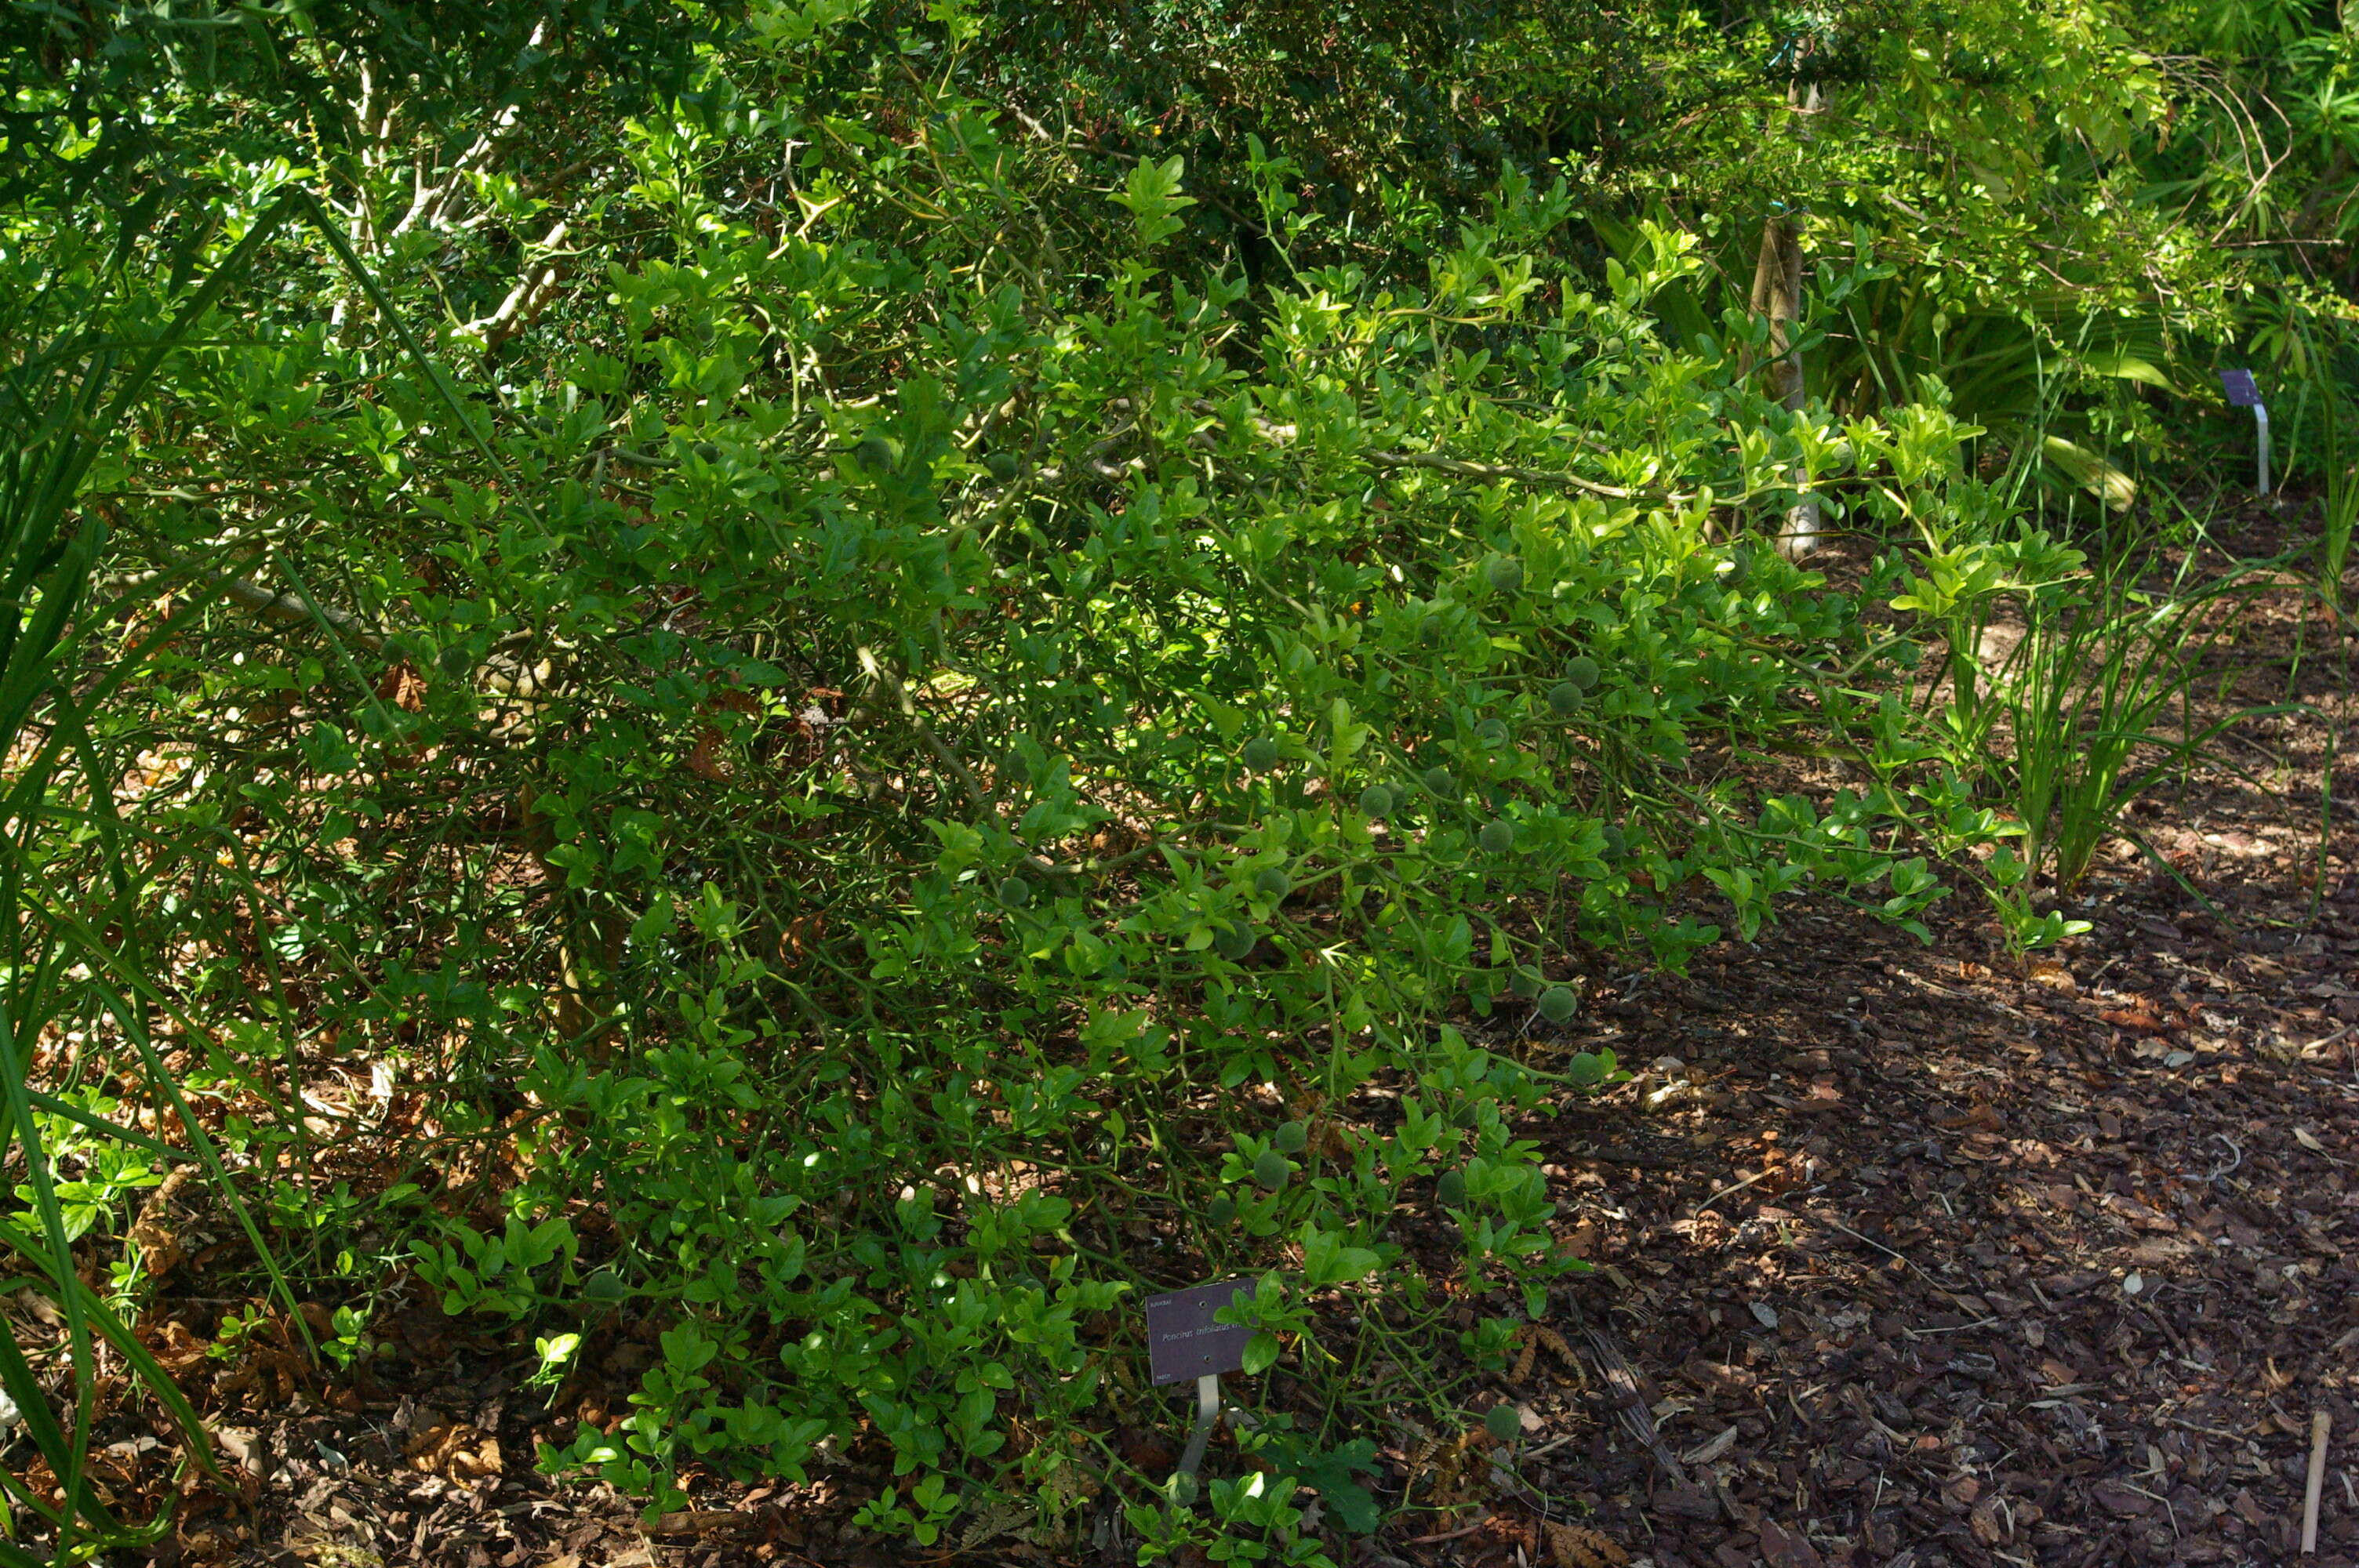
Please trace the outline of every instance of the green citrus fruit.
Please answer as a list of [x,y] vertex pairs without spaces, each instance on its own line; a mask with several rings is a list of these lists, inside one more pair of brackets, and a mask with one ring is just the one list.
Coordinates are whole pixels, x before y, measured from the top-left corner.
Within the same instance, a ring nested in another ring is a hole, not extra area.
[[1627,854],[1629,847],[1627,834],[1618,824],[1606,824],[1603,829],[1603,837],[1605,852],[1611,858],[1618,859]]
[[1504,1444],[1514,1441],[1521,1434],[1521,1421],[1519,1412],[1514,1405],[1503,1402],[1493,1407],[1485,1415],[1484,1422],[1484,1430],[1495,1442]]
[[1285,1154],[1299,1153],[1307,1145],[1308,1138],[1307,1129],[1301,1121],[1289,1121],[1279,1126],[1274,1132],[1270,1140],[1271,1147]]
[[1456,788],[1455,782],[1447,768],[1437,765],[1425,771],[1422,776],[1422,781],[1427,790],[1438,797],[1448,798],[1455,795]]
[[1571,989],[1561,985],[1550,987],[1542,991],[1538,1000],[1538,1008],[1542,1016],[1551,1022],[1561,1024],[1571,1019],[1577,1010],[1577,997]]
[[1596,660],[1585,654],[1574,657],[1567,663],[1564,672],[1564,680],[1584,691],[1593,688],[1599,678],[1600,669]]
[[1258,935],[1252,927],[1238,923],[1222,925],[1215,933],[1212,945],[1220,955],[1233,962],[1240,962],[1251,953],[1258,943]]
[[1032,891],[1029,883],[1020,877],[1009,877],[1000,882],[996,891],[999,902],[1011,908],[1022,908],[1029,903]]
[[1362,814],[1372,818],[1383,817],[1390,815],[1396,803],[1393,790],[1386,784],[1376,784],[1369,786],[1362,792],[1357,804]]
[[1256,874],[1254,884],[1256,892],[1266,899],[1283,900],[1291,890],[1291,882],[1286,872],[1273,867],[1265,869]]
[[1495,748],[1506,744],[1511,737],[1511,732],[1504,722],[1496,719],[1483,720],[1477,728],[1476,734],[1484,746]]
[[1275,1191],[1284,1186],[1290,1173],[1290,1165],[1285,1155],[1274,1148],[1264,1150],[1254,1162],[1253,1175],[1255,1182],[1266,1190]]
[[1558,684],[1549,690],[1548,699],[1550,708],[1559,715],[1570,715],[1579,710],[1583,701],[1583,687],[1569,680]]
[[898,466],[899,453],[897,445],[883,436],[872,434],[860,440],[853,454],[860,466],[874,473],[888,473]]
[[1510,983],[1515,994],[1527,1000],[1535,999],[1546,986],[1545,979],[1539,971],[1528,967],[1518,967],[1513,973]]
[[1204,1218],[1211,1227],[1223,1229],[1234,1222],[1236,1213],[1236,1206],[1234,1200],[1224,1194],[1212,1199],[1205,1208]]
[[1511,593],[1522,586],[1526,577],[1521,560],[1511,556],[1494,557],[1487,567],[1486,577],[1490,586],[1495,590]]
[[1515,830],[1511,823],[1502,820],[1495,820],[1484,826],[1478,836],[1478,842],[1485,852],[1493,854],[1506,854],[1513,849],[1515,842]]
[[1276,741],[1267,737],[1257,737],[1245,743],[1241,754],[1244,765],[1249,771],[1263,772],[1274,767],[1280,759],[1280,748]]
[[1007,452],[993,452],[986,457],[984,466],[994,479],[1002,482],[1013,481],[1020,473],[1021,465],[1016,457]]

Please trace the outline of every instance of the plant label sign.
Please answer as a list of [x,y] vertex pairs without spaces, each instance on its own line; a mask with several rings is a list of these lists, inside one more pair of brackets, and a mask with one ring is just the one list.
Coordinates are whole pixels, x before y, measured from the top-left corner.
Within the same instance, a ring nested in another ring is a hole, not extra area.
[[1250,1327],[1214,1322],[1214,1314],[1238,1299],[1251,1296],[1253,1286],[1247,1280],[1233,1280],[1147,1298],[1145,1308],[1152,1384],[1165,1385],[1238,1371],[1254,1332]]
[[2249,369],[2222,370],[2219,374],[2228,402],[2232,406],[2252,408],[2256,423],[2257,448],[2257,492],[2265,496],[2270,494],[2270,435],[2267,410],[2260,396],[2253,373]]

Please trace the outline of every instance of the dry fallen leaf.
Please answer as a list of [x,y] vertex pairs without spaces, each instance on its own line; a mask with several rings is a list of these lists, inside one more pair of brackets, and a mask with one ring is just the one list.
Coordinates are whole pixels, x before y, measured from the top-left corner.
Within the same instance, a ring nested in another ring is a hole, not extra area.
[[1549,1521],[1545,1526],[1556,1568],[1621,1568],[1629,1562],[1629,1555],[1619,1544],[1599,1531],[1582,1526]]
[[2332,1162],[2338,1164],[2343,1162],[2327,1152],[2326,1147],[2319,1138],[2307,1129],[2297,1125],[2293,1129],[2293,1134],[2298,1143],[2305,1149],[2327,1158]]
[[129,1239],[140,1249],[143,1269],[152,1278],[168,1273],[186,1258],[172,1223],[171,1204],[190,1180],[193,1167],[180,1167],[169,1173],[148,1196],[129,1231]]
[[433,1425],[419,1432],[406,1446],[406,1456],[412,1468],[424,1473],[440,1475],[461,1483],[503,1473],[504,1462],[497,1440],[463,1422]]

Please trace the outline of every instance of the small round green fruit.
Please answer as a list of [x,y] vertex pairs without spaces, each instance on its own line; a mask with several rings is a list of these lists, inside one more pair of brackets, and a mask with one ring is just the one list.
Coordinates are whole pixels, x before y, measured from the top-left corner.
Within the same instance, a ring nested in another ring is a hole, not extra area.
[[1226,1228],[1234,1223],[1237,1212],[1235,1201],[1224,1194],[1212,1199],[1204,1210],[1204,1219],[1212,1228]]
[[1511,988],[1517,996],[1528,1000],[1536,999],[1546,987],[1545,979],[1541,972],[1529,967],[1518,967],[1513,972],[1510,982]]
[[1525,570],[1520,559],[1511,555],[1493,558],[1486,568],[1486,578],[1491,589],[1502,592],[1512,592],[1521,588],[1525,579]]
[[1241,755],[1243,762],[1247,771],[1266,772],[1277,765],[1281,754],[1277,741],[1268,737],[1257,737],[1245,743]]
[[1503,1444],[1514,1442],[1522,1433],[1520,1413],[1514,1405],[1504,1402],[1494,1406],[1484,1416],[1484,1426],[1486,1433],[1495,1442]]
[[1456,794],[1455,781],[1447,768],[1438,765],[1426,770],[1422,776],[1422,782],[1426,789],[1437,797],[1449,798]]
[[1484,719],[1476,728],[1476,736],[1485,747],[1495,748],[1506,745],[1511,738],[1511,732],[1505,722],[1496,719]]
[[1276,1191],[1285,1185],[1292,1169],[1285,1155],[1273,1147],[1263,1151],[1256,1159],[1253,1168],[1253,1177],[1256,1183],[1266,1190]]
[[1234,923],[1222,925],[1215,933],[1212,945],[1217,953],[1233,962],[1241,962],[1250,955],[1258,943],[1258,935],[1251,926]]
[[1560,985],[1548,988],[1539,994],[1537,1006],[1541,1015],[1550,1022],[1561,1024],[1571,1021],[1577,1009],[1577,996],[1571,988]]
[[1600,676],[1600,667],[1596,660],[1589,655],[1577,655],[1566,664],[1563,679],[1584,692],[1594,687]]
[[984,459],[984,467],[993,479],[1003,483],[1014,481],[1021,471],[1020,460],[1013,454],[1005,452],[993,452]]
[[1254,883],[1255,892],[1262,897],[1272,900],[1282,900],[1291,892],[1290,878],[1282,871],[1271,866],[1256,873]]
[[1578,711],[1583,704],[1584,688],[1570,680],[1559,683],[1549,691],[1547,700],[1551,710],[1560,715],[1569,716]]
[[1390,815],[1396,804],[1394,792],[1387,784],[1376,784],[1369,786],[1362,792],[1358,803],[1360,813],[1371,818],[1380,818]]
[[1484,852],[1495,855],[1506,854],[1514,848],[1516,837],[1513,825],[1504,820],[1494,820],[1484,825],[1478,834],[1478,842]]
[[1603,829],[1602,835],[1606,854],[1609,858],[1619,859],[1626,855],[1629,848],[1628,837],[1625,829],[1617,824],[1606,824]]
[[1308,1143],[1307,1127],[1297,1119],[1282,1124],[1273,1132],[1270,1141],[1271,1147],[1282,1153],[1289,1155],[1301,1152]]
[[1025,879],[1011,876],[999,882],[996,892],[999,902],[1007,907],[1018,909],[1027,906],[1032,895],[1031,885]]
[[1453,1169],[1441,1173],[1436,1183],[1435,1194],[1437,1201],[1441,1206],[1453,1208],[1464,1206],[1467,1197],[1466,1181],[1462,1172]]

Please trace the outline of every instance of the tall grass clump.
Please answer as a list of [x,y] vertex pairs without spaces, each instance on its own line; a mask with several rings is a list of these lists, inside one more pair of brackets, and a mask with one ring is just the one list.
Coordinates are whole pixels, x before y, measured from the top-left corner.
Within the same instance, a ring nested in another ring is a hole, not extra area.
[[2199,719],[2192,698],[2212,655],[2234,638],[2239,607],[2259,583],[2244,572],[2196,582],[2190,552],[2175,567],[2131,539],[2100,540],[2098,557],[2025,523],[1984,537],[1962,537],[1922,553],[1895,608],[1913,613],[1940,655],[1925,706],[1936,753],[2002,815],[2006,838],[1984,862],[1984,882],[2010,947],[2019,952],[2048,946],[2090,928],[2056,907],[2082,880],[2106,838],[2120,831],[2128,804],[2202,755],[2223,730],[2258,709]]
[[[179,1388],[78,1267],[75,1245],[91,1225],[92,1170],[103,1169],[103,1199],[154,1184],[173,1162],[198,1162],[219,1179],[223,1167],[147,1041],[151,1011],[162,994],[156,957],[140,941],[146,864],[125,834],[108,789],[115,776],[90,718],[162,637],[159,633],[103,662],[96,680],[70,679],[92,667],[86,644],[97,633],[89,592],[109,534],[102,513],[84,503],[95,481],[119,485],[125,438],[146,395],[297,204],[278,203],[190,285],[162,299],[133,279],[130,262],[155,259],[139,218],[127,216],[106,259],[64,244],[42,273],[16,278],[0,322],[0,733],[6,742],[0,817],[0,1151],[25,1208],[0,1220],[0,1241],[24,1273],[0,1290],[29,1289],[52,1303],[64,1327],[66,1380],[56,1384],[14,1336],[0,1336],[0,1382],[50,1485],[0,1469],[0,1492],[38,1525],[57,1562],[155,1541],[168,1520],[126,1521],[101,1498],[90,1466],[95,1396],[104,1375],[126,1376],[158,1401],[179,1428],[197,1464],[212,1468],[203,1428]],[[132,1046],[158,1104],[174,1105],[193,1150],[179,1150],[92,1113],[112,1106],[89,1094],[49,1094],[42,1065],[74,1022],[95,1022]],[[76,842],[101,876],[60,882],[57,849]],[[13,1541],[0,1541],[0,1563],[39,1561]],[[71,1146],[80,1172],[60,1169],[60,1149]]]

